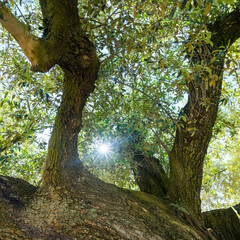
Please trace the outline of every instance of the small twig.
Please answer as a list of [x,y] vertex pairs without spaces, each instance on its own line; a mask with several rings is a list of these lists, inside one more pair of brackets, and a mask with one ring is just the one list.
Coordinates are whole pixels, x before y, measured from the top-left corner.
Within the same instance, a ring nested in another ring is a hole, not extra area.
[[3,63],[5,66],[5,62],[8,56],[10,45],[10,33],[8,33],[7,45],[7,49],[4,56]]
[[158,133],[156,131],[155,132],[153,128],[151,128],[152,132],[154,133],[157,138],[159,143],[160,143],[167,153],[170,158],[170,151],[166,144],[162,141]]
[[21,10],[15,2],[15,1],[12,0],[11,2],[13,2],[13,3],[16,7],[20,13],[21,17],[23,17],[24,20],[26,24],[30,26],[30,25],[24,16]]

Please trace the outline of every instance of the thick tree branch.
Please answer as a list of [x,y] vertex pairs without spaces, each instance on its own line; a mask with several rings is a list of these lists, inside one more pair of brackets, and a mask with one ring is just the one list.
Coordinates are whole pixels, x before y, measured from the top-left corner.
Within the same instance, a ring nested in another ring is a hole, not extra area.
[[221,19],[217,21],[212,25],[209,28],[213,35],[213,41],[216,45],[221,46],[229,46],[233,44],[240,36],[240,12],[239,8],[236,8],[236,9]]
[[131,153],[131,159],[130,163],[134,174],[135,180],[139,187],[142,192],[148,193],[154,195],[158,197],[162,197],[166,195],[168,188],[169,183],[169,179],[163,168],[163,167],[158,159],[154,157],[147,154],[147,156],[142,150],[137,147],[138,145],[143,143],[143,140],[141,132],[134,130],[131,137],[129,139],[128,145],[126,150]]
[[[39,1],[41,6],[43,17],[43,22],[44,26],[46,36],[49,32],[52,37],[54,35],[58,37],[58,38],[63,37],[63,38],[67,36],[66,35],[70,34],[70,36],[73,29],[73,28],[78,29],[78,32],[80,28],[83,34],[83,30],[81,29],[80,22],[78,14],[78,7],[77,9],[78,1],[76,0],[50,0],[52,1],[45,0],[41,0]],[[71,15],[68,14],[71,13]]]
[[49,56],[46,49],[47,43],[43,41],[39,38],[30,33],[30,29],[27,25],[20,21],[11,13],[10,9],[5,6],[1,1],[0,4],[0,22],[5,29],[13,36],[18,43],[22,49],[24,53],[31,63],[34,71],[46,72],[47,71],[55,64],[55,62],[49,59]]

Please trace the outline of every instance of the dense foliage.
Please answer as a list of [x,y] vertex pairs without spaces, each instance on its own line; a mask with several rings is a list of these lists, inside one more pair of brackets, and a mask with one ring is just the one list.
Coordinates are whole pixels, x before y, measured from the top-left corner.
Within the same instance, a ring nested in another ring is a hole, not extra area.
[[[237,3],[231,0],[225,1],[141,1],[79,1],[79,13],[86,32],[96,46],[101,63],[96,89],[89,99],[83,114],[83,127],[79,140],[79,151],[81,158],[92,172],[104,180],[128,188],[136,189],[130,162],[132,153],[128,149],[134,129],[142,133],[142,140],[137,147],[146,154],[157,157],[168,173],[169,167],[167,152],[172,147],[175,131],[179,127],[178,117],[186,122],[186,117],[180,113],[186,101],[186,83],[196,69],[200,70],[201,66],[191,66],[188,61],[196,44],[200,46],[202,41],[211,43],[207,25],[233,9]],[[62,72],[56,67],[45,75],[33,73],[15,41],[5,30],[1,29],[1,84],[0,151],[0,173],[22,177],[38,185],[46,149],[48,136],[44,139],[40,133],[49,135],[61,93],[61,84]],[[238,75],[239,41],[229,51],[225,72],[224,94],[221,100],[221,107],[206,161],[202,197],[205,208],[212,208],[239,202],[239,141],[239,82]],[[41,18],[38,4],[31,1],[9,1],[10,6],[23,21],[32,25],[32,30],[40,36],[44,33],[41,26]],[[110,152],[103,155],[97,150],[99,143],[110,143]],[[193,135],[195,129],[188,129]]]

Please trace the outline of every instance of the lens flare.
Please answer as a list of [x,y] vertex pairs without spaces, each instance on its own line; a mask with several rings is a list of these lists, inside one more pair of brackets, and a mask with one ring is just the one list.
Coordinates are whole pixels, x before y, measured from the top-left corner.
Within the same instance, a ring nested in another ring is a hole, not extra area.
[[101,144],[98,148],[99,153],[102,154],[106,155],[107,154],[110,152],[110,146],[106,144]]

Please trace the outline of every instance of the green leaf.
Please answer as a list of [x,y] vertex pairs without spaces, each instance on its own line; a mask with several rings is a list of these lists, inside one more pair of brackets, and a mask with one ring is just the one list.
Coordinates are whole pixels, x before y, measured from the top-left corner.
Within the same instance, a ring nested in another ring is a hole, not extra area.
[[47,93],[45,93],[46,97],[46,102],[49,103],[49,94]]
[[187,114],[186,116],[185,114],[181,117],[184,122],[187,122]]
[[125,164],[126,164],[126,161],[123,159],[118,159],[119,161]]
[[212,3],[208,3],[205,9],[204,14],[206,16],[207,16],[211,8]]
[[224,0],[225,3],[230,4],[234,4],[235,0]]

